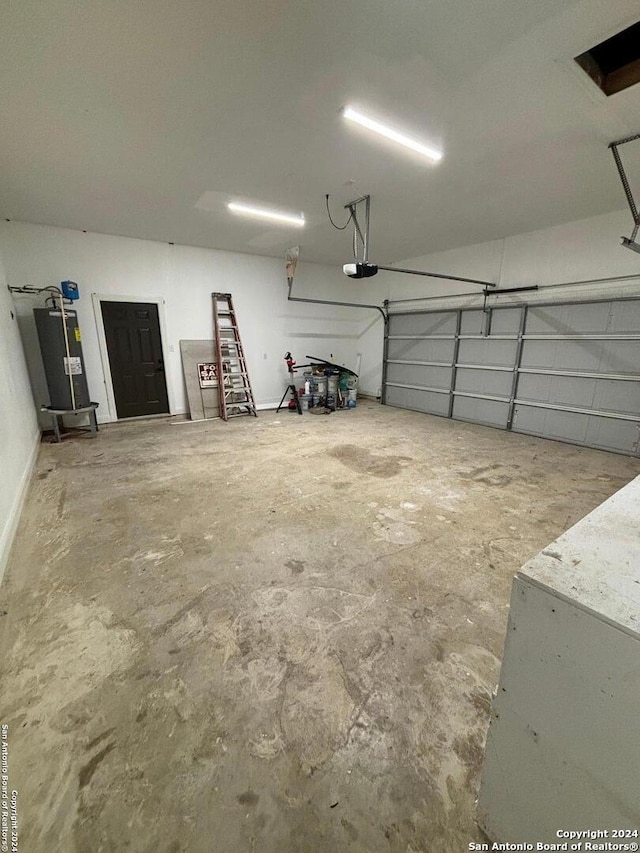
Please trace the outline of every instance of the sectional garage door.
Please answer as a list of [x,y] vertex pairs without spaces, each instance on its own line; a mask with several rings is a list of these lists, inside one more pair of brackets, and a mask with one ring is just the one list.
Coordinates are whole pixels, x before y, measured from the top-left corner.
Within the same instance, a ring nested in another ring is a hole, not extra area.
[[384,403],[395,406],[632,455],[640,455],[640,299],[496,308],[487,313],[474,309],[433,312],[391,313],[385,343]]

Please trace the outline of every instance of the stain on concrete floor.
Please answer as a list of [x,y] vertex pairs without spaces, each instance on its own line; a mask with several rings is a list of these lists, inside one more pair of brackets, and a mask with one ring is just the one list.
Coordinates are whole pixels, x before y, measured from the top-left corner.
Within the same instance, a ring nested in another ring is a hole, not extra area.
[[381,851],[412,853],[462,850],[480,835],[474,824],[474,806],[492,692],[497,681],[512,575],[524,561],[640,472],[640,461],[365,403],[356,409],[320,419],[262,412],[260,418],[179,426],[150,421],[109,426],[97,438],[43,446],[2,592],[0,638],[4,658],[1,719],[9,724],[10,785],[18,790],[22,850],[163,853]]

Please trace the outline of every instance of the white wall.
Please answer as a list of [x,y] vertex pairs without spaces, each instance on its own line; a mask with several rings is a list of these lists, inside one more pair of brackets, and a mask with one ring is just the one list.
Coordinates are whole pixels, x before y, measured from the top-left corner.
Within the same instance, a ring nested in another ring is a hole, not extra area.
[[[628,209],[489,242],[402,261],[398,265],[438,271],[496,282],[503,288],[538,284],[542,287],[568,281],[606,278],[640,273],[640,256],[620,245],[620,236],[629,234],[633,225]],[[476,286],[388,273],[385,278],[388,299],[450,294],[482,290]],[[542,294],[528,294],[520,298],[530,300],[550,298],[550,293],[543,290]],[[576,292],[575,287],[564,291],[553,291],[553,298],[563,298]],[[581,298],[586,298],[599,285],[588,285],[581,289]]]
[[[211,338],[212,326],[210,292],[217,290],[233,292],[257,404],[271,407],[280,401],[287,377],[282,358],[287,349],[301,362],[307,354],[333,359],[355,369],[360,362],[360,391],[374,395],[380,394],[382,365],[383,325],[378,312],[288,302],[283,260],[145,241],[14,222],[0,224],[0,243],[10,284],[49,285],[71,277],[82,287],[78,310],[91,397],[100,403],[99,415],[101,422],[115,420],[116,414],[107,397],[91,293],[165,300],[167,379],[172,413],[187,410],[178,341],[183,338]],[[630,233],[631,217],[626,210],[499,240],[401,261],[397,265],[495,281],[502,287],[536,284],[544,287],[564,281],[640,275],[640,257],[620,246],[620,235]],[[300,263],[295,276],[294,295],[378,304],[386,300],[442,295],[442,300],[392,305],[392,311],[479,304],[480,287],[427,278],[381,272],[376,278],[348,281],[337,267]],[[527,301],[640,294],[640,277],[633,280],[545,290],[516,297]],[[36,386],[35,403],[43,402],[46,389],[33,329],[29,330],[34,297],[15,297],[27,338],[27,357]],[[470,291],[474,296],[450,298]]]
[[39,432],[13,304],[7,288],[6,277],[0,254],[0,470],[2,474],[2,486],[0,490],[0,580],[2,577],[19,518],[38,444]]
[[[99,419],[103,422],[117,419],[112,400],[108,398],[98,340],[97,322],[91,294],[128,296],[138,300],[161,298],[166,330],[165,361],[171,413],[187,411],[179,345],[181,339],[212,338],[211,291],[232,292],[258,407],[278,405],[288,379],[282,355],[289,349],[300,363],[307,354],[335,361],[356,370],[362,337],[372,324],[382,330],[381,316],[375,311],[288,302],[284,260],[175,245],[13,222],[0,224],[0,248],[4,253],[9,284],[43,287],[69,278],[79,283],[81,296],[77,306],[91,398],[99,403]],[[340,269],[300,262],[295,277],[293,295],[368,303],[367,291],[344,277]],[[34,378],[36,403],[46,401],[46,388],[31,324],[31,309],[42,302],[31,296],[14,297],[28,338],[26,347]],[[373,354],[374,373],[381,353]]]
[[[445,273],[494,282],[501,288],[538,285],[540,290],[519,295],[492,298],[491,304],[499,304],[498,300],[535,302],[540,301],[604,298],[619,296],[640,295],[640,256],[620,245],[620,235],[630,235],[632,222],[628,209],[486,243],[468,246],[444,252],[399,261],[396,266]],[[477,306],[482,304],[482,287],[416,276],[381,272],[374,280],[376,289],[374,301],[392,300],[391,310],[434,310],[446,307]],[[360,344],[367,370],[367,381],[370,386],[380,386],[382,367],[378,329],[361,337]],[[607,281],[567,287],[554,287],[562,282],[612,278],[619,276],[632,276],[630,280],[621,282]],[[444,297],[440,299],[393,304],[393,300],[427,297]],[[472,296],[455,296],[471,292]]]

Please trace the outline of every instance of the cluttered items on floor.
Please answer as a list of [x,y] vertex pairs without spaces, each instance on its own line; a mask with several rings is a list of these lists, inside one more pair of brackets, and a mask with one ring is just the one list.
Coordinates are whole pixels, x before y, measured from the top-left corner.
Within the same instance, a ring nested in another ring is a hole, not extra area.
[[[278,407],[278,413],[285,405],[285,400],[289,394],[288,409],[301,415],[306,412],[314,414],[330,414],[335,411],[355,408],[357,403],[357,395],[358,375],[352,370],[344,366],[309,355],[304,357],[310,361],[304,364],[298,364],[293,358],[290,352],[286,352],[284,357],[289,376],[289,382]],[[295,373],[303,370],[303,384],[297,384]]]

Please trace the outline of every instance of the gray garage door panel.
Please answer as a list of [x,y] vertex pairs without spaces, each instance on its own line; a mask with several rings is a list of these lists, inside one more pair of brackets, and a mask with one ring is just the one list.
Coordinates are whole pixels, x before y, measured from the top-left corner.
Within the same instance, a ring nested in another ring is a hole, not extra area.
[[613,307],[611,313],[612,317],[611,330],[616,333],[625,334],[631,333],[640,334],[640,301],[634,300],[614,303],[611,303]]
[[640,418],[640,382],[633,381],[597,380],[593,408],[599,411],[606,411],[626,414]]
[[451,364],[455,348],[455,340],[440,340],[436,339],[426,340],[397,340],[389,339],[388,344],[388,360],[413,360],[439,362]]
[[636,374],[640,372],[640,341],[605,341],[583,340],[575,341],[525,340],[522,349],[521,367],[526,368],[536,368],[603,373],[627,373]]
[[422,365],[413,365],[388,363],[387,371],[387,382],[391,383],[396,382],[404,384],[423,386],[427,388],[441,388],[448,391],[451,384],[452,367],[437,367]]
[[[479,309],[391,316],[386,364],[385,403],[544,437],[640,456],[639,442],[640,412],[640,299],[493,308],[490,317]],[[393,339],[393,334],[424,337],[418,340]],[[432,362],[436,364],[400,364],[396,362]],[[398,388],[403,385],[420,386],[418,390]]]
[[640,341],[619,341],[603,342],[601,362],[598,371],[608,373],[640,374]]
[[508,372],[491,370],[457,368],[455,390],[509,398],[513,382],[513,371]]
[[575,413],[554,411],[550,409],[516,405],[514,409],[514,415],[512,428],[514,431],[583,444],[586,440],[588,416],[576,417]]
[[590,416],[587,436],[586,445],[614,451],[624,450],[629,453],[637,454],[639,450],[640,431],[637,423],[629,421],[620,421],[602,417]]
[[527,334],[565,335],[570,334],[590,334],[605,333],[610,331],[611,307],[612,303],[608,302],[586,304],[566,304],[555,306],[529,307],[528,311],[526,328]]
[[449,407],[449,395],[413,389],[401,388],[393,386],[388,386],[386,394],[386,402],[390,405],[421,412],[439,415],[447,416]]
[[461,339],[459,345],[458,364],[477,364],[495,366],[504,366],[513,367],[518,343],[514,340],[495,340],[489,338],[479,340],[473,339]]
[[497,309],[492,311],[491,320],[491,335],[518,334],[521,319],[522,309],[518,308],[513,308]]
[[461,396],[456,396],[454,400],[453,413],[453,418],[497,427],[506,428],[509,407],[509,403]]
[[465,335],[479,335],[483,334],[484,313],[480,310],[467,310],[462,312],[460,330],[460,334]]
[[389,324],[389,335],[414,335],[418,336],[437,335],[454,335],[456,331],[456,312],[443,312],[442,313],[420,314],[400,314],[391,316]]
[[640,382],[573,377],[527,374],[520,374],[517,399],[567,406],[633,415],[640,412]]
[[[521,313],[521,308],[493,309],[491,316],[491,335],[517,334],[519,329]],[[462,312],[460,334],[465,335],[479,335],[484,334],[485,326],[485,313],[481,310],[466,310]]]
[[632,454],[638,453],[638,423],[599,416],[516,405],[514,412],[513,431],[554,439],[572,443]]

